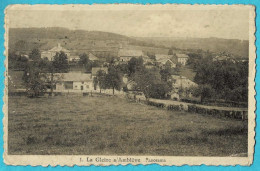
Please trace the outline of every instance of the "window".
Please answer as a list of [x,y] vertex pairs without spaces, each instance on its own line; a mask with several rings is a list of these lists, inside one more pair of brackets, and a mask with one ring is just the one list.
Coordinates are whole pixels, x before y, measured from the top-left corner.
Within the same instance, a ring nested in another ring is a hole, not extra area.
[[71,81],[66,81],[68,82],[64,82],[65,89],[73,89],[73,82]]

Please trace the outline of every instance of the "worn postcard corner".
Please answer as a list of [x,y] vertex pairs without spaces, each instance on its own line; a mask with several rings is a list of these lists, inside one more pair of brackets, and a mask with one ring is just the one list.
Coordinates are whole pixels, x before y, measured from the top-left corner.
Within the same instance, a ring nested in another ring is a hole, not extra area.
[[5,8],[5,77],[4,106],[4,162],[9,165],[54,166],[80,166],[139,165],[158,164],[164,166],[198,165],[233,166],[237,165],[250,166],[253,162],[255,139],[255,112],[256,108],[255,91],[256,56],[255,39],[255,7],[251,5],[192,5],[172,4],[136,5],[132,4],[86,5],[23,5],[15,4]]

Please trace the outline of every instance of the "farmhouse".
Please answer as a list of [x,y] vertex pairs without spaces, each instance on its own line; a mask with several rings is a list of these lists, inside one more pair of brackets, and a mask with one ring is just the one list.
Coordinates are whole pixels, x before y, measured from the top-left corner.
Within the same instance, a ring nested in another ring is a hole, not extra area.
[[183,54],[176,54],[178,64],[179,62],[180,64],[185,66],[189,57],[187,56],[189,55]]
[[132,59],[130,58],[136,57],[134,58],[142,57],[144,56],[143,52],[140,50],[132,50],[120,49],[118,53],[119,60],[122,64],[123,61],[123,63],[128,62]]
[[54,47],[51,49],[50,50],[41,52],[41,58],[44,58],[42,59],[46,58],[50,61],[52,61],[54,56],[57,54],[55,53],[58,53],[62,51],[63,52],[67,55],[68,59],[70,58],[70,51],[61,46],[59,42],[58,45],[55,47]]
[[171,68],[176,68],[176,63],[173,62],[173,56],[171,55],[157,54],[155,55],[156,61],[157,63],[160,68],[168,68],[166,67]]
[[65,73],[55,74],[56,85],[55,90],[57,92],[89,92],[93,90],[93,83],[91,78],[91,74],[70,72],[72,73]]

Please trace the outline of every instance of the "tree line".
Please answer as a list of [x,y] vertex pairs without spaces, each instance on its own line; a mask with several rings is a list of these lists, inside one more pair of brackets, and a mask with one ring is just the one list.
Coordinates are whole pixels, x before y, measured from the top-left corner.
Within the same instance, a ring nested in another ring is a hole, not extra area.
[[229,60],[217,61],[213,61],[212,58],[213,58],[211,53],[207,52],[208,53],[204,53],[204,56],[199,53],[188,54],[190,55],[189,64],[190,66],[196,73],[194,81],[200,85],[196,88],[192,88],[193,95],[201,97],[201,102],[205,101],[206,99],[210,99],[214,100],[221,99],[227,101],[248,102],[248,62],[244,62]]

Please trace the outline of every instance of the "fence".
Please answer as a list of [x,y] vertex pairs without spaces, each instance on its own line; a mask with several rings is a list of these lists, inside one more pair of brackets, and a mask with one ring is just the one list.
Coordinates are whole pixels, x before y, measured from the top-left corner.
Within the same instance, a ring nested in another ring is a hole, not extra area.
[[[154,99],[146,100],[137,96],[131,94],[127,94],[126,96],[127,98],[139,103],[142,103],[160,108],[173,111],[186,111],[190,113],[194,113],[210,115],[217,117],[223,117],[237,119],[243,120],[247,120],[248,118],[248,113],[247,109],[239,108],[220,107],[216,106],[206,106],[179,102],[176,102],[168,100],[164,100]],[[177,104],[172,104],[175,103]]]

